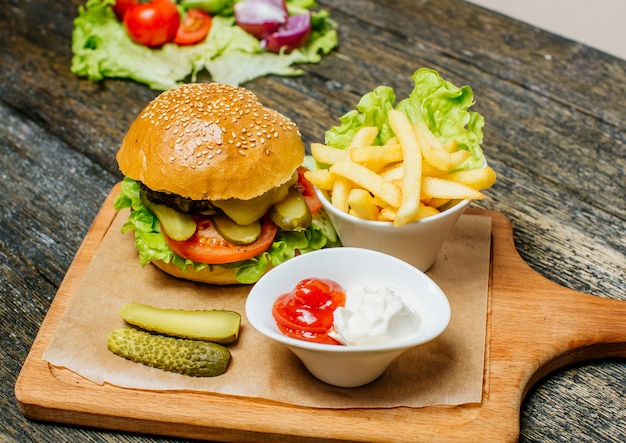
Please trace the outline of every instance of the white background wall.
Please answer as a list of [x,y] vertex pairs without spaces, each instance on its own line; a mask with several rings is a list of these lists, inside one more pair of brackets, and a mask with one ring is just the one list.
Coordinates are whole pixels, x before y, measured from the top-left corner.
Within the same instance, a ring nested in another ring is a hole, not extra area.
[[467,0],[473,3],[509,16],[554,33],[585,44],[620,58],[626,59],[626,0]]

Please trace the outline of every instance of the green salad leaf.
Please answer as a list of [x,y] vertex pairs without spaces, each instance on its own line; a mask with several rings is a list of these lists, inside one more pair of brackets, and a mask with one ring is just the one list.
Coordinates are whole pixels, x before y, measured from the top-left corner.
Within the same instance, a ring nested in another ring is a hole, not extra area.
[[328,218],[321,209],[315,214],[313,222],[306,230],[291,232],[279,230],[270,248],[265,252],[254,258],[232,263],[217,265],[213,265],[197,262],[183,258],[170,250],[162,234],[159,222],[155,215],[142,204],[140,196],[140,187],[138,182],[127,177],[121,182],[121,191],[114,203],[114,209],[119,210],[126,208],[132,208],[129,217],[122,227],[122,233],[133,231],[141,265],[145,266],[148,262],[161,260],[166,263],[172,263],[184,270],[189,266],[196,271],[217,266],[228,268],[236,268],[236,279],[243,284],[250,284],[255,282],[267,271],[270,266],[276,266],[293,257],[298,253],[305,253],[327,247],[340,246],[339,240]]
[[468,150],[472,155],[455,170],[468,170],[484,166],[484,157],[480,145],[483,140],[484,119],[480,114],[468,110],[474,103],[473,90],[468,86],[458,87],[443,79],[437,71],[427,68],[421,68],[413,73],[414,88],[408,96],[396,104],[396,95],[393,89],[387,86],[379,86],[362,97],[354,110],[350,111],[340,118],[340,124],[329,129],[325,135],[325,144],[337,148],[346,149],[356,132],[363,126],[376,126],[379,130],[375,144],[384,144],[394,136],[387,118],[388,110],[395,109],[403,112],[411,122],[423,122],[442,143],[456,141],[460,149]]
[[[317,63],[338,44],[336,25],[330,18],[327,11],[311,11],[313,28],[308,44],[288,54],[277,54],[265,51],[258,40],[236,25],[232,12],[232,2],[204,0],[205,8],[216,8],[221,15],[213,15],[211,32],[204,41],[195,45],[183,46],[169,43],[156,50],[133,42],[127,34],[123,24],[117,20],[111,8],[116,0],[87,0],[86,5],[79,7],[78,16],[74,21],[71,71],[80,76],[86,77],[93,81],[99,81],[105,78],[128,78],[147,85],[154,90],[166,90],[176,86],[187,80],[194,82],[199,72],[207,69],[213,81],[227,84],[240,85],[255,78],[271,74],[283,76],[301,75],[303,71],[292,66],[297,63]],[[294,8],[310,8],[316,4],[310,1],[287,0],[287,4]],[[197,7],[200,1],[186,0],[189,7]]]

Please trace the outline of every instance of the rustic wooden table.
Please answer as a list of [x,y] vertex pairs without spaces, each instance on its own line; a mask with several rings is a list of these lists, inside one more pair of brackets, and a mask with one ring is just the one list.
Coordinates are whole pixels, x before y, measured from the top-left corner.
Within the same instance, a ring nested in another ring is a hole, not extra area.
[[[473,205],[502,212],[513,222],[515,244],[524,260],[539,273],[562,286],[601,297],[625,300],[626,221],[626,110],[626,62],[458,0],[381,2],[368,0],[321,1],[339,25],[340,48],[317,65],[303,66],[306,75],[293,78],[262,78],[245,85],[266,103],[297,121],[307,145],[322,139],[323,133],[365,93],[380,84],[392,85],[401,97],[411,89],[410,74],[422,65],[434,68],[456,84],[471,84],[478,101],[474,109],[486,117],[484,151],[500,178],[485,200]],[[0,374],[0,441],[165,441],[169,439],[29,421],[20,414],[13,391],[16,379],[48,308],[87,231],[109,190],[121,178],[114,156],[127,128],[144,105],[158,93],[128,80],[108,80],[96,85],[70,73],[72,21],[82,0],[68,2],[0,0],[0,331],[3,335]],[[521,406],[521,441],[626,441],[626,362],[619,358],[577,364],[557,371],[537,383]]]

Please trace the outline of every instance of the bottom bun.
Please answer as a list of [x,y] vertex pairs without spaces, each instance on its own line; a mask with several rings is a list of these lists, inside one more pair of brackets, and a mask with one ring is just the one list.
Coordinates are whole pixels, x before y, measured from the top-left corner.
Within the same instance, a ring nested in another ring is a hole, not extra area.
[[159,260],[157,261],[151,261],[155,266],[164,272],[178,278],[204,283],[223,285],[241,284],[236,280],[236,268],[228,269],[217,265],[205,268],[199,271],[195,271],[189,267],[184,270],[172,263],[166,263]]

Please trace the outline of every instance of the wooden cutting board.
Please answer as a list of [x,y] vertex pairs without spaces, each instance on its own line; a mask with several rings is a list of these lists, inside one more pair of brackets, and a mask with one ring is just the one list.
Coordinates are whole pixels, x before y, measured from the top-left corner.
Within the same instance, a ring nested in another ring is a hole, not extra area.
[[363,409],[323,409],[291,406],[265,400],[197,392],[172,391],[168,392],[134,390],[94,384],[70,371],[51,367],[42,356],[83,274],[115,215],[112,202],[118,191],[116,186],[111,192],[89,231],[53,301],[17,380],[15,393],[21,413],[31,419],[109,429],[219,441],[369,441],[463,442],[468,441],[517,441],[519,433],[520,407],[524,397],[533,384],[550,372],[571,363],[598,358],[626,357],[626,302],[584,294],[559,286],[536,273],[520,257],[515,249],[510,222],[500,213],[482,210],[467,211],[492,217],[492,253],[486,343],[484,389],[481,403],[456,406],[433,406],[421,408]]

